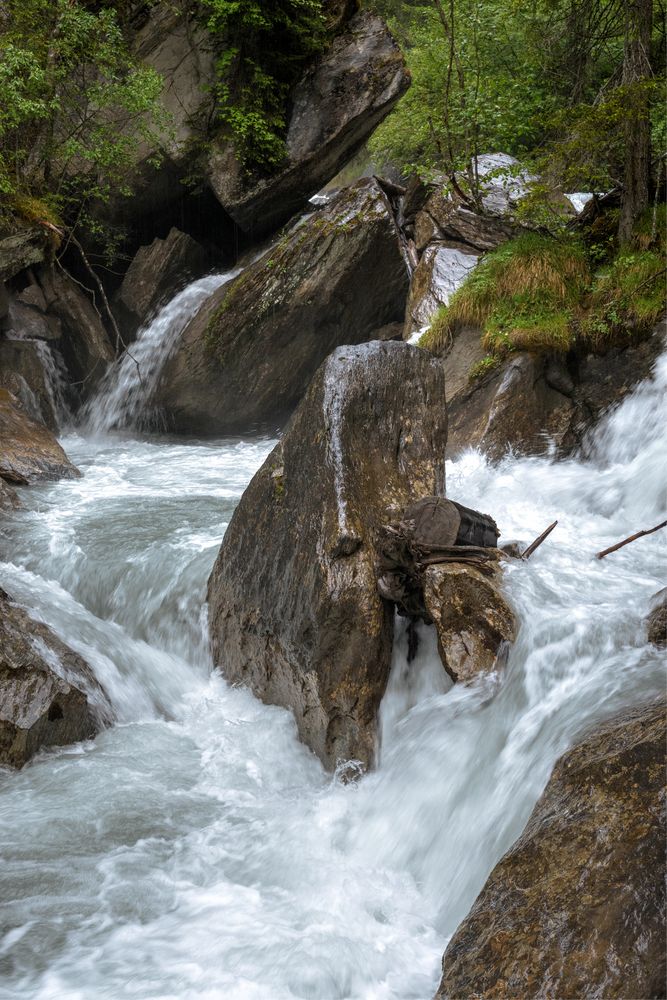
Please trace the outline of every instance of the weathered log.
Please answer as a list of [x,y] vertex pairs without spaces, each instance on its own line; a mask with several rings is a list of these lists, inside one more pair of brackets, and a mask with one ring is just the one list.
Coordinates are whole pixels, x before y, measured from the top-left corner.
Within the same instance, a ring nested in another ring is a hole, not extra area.
[[662,529],[667,525],[667,519],[661,523],[649,529],[639,531],[608,548],[596,554],[596,558],[601,559],[607,555],[623,547],[633,541]]

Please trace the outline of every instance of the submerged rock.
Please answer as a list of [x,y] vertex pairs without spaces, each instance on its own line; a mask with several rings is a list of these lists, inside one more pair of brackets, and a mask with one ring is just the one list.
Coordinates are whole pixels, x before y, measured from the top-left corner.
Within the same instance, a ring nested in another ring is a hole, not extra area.
[[0,478],[10,482],[22,484],[65,478],[74,478],[80,475],[52,434],[45,426],[31,419],[25,414],[17,398],[6,389],[0,387]]
[[0,477],[0,511],[6,512],[20,508],[21,504],[14,490],[5,482]]
[[446,671],[455,682],[464,682],[472,680],[481,673],[487,673],[502,665],[516,636],[515,616],[501,591],[501,573],[497,564],[492,563],[483,570],[459,562],[428,566],[423,575],[424,604],[436,628],[440,656]]
[[386,195],[373,179],[363,179],[342,192],[321,212],[292,227],[285,236],[233,281],[216,291],[185,329],[178,347],[165,366],[152,406],[161,410],[170,429],[203,434],[233,433],[283,421],[297,405],[319,365],[341,343],[353,344],[368,340],[374,330],[403,317],[408,280],[395,221]]
[[408,344],[375,342],[336,350],[320,368],[279,443],[247,488],[228,528],[209,582],[208,597],[214,662],[230,681],[247,683],[263,701],[292,707],[302,739],[330,769],[340,761],[355,759],[368,766],[374,758],[377,710],[386,685],[391,659],[393,612],[376,591],[374,532],[420,496],[443,493],[446,419],[442,362]]
[[107,699],[87,663],[60,640],[47,626],[32,619],[25,610],[13,604],[6,593],[0,589],[0,766],[21,767],[40,749],[75,742],[93,737],[110,718],[110,709]]
[[367,11],[359,11],[304,76],[291,95],[291,108],[286,139],[288,163],[281,171],[255,183],[248,181],[230,146],[215,148],[209,159],[208,176],[210,186],[223,207],[242,229],[258,235],[275,229],[304,207],[309,197],[317,192],[356,152],[409,86],[409,76],[401,53],[383,19]]
[[444,975],[437,995],[438,999],[503,1000],[510,997],[533,998],[656,998],[665,996],[664,789],[665,749],[665,706],[661,703],[626,712],[589,733],[579,744],[560,758],[522,836],[495,867],[473,907],[450,941],[443,961]]

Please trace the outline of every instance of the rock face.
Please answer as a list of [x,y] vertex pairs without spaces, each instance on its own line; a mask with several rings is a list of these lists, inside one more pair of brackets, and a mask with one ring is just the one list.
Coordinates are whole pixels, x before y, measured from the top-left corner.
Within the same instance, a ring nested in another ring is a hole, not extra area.
[[462,563],[449,563],[430,566],[424,571],[424,602],[436,628],[440,657],[447,672],[455,682],[464,682],[472,680],[481,673],[487,673],[503,663],[511,644],[517,636],[514,614],[502,594],[499,568],[485,572]]
[[443,494],[446,421],[442,362],[408,344],[375,342],[336,350],[320,368],[279,443],[250,484],[232,518],[209,581],[208,596],[214,661],[230,681],[247,683],[263,701],[292,707],[302,739],[330,769],[340,761],[356,759],[369,766],[374,756],[377,710],[387,682],[392,646],[392,613],[377,593],[373,536],[378,526],[398,515],[409,502],[428,494]]
[[287,135],[288,164],[280,173],[248,186],[230,147],[217,148],[209,159],[209,183],[220,203],[242,229],[258,235],[276,228],[304,206],[308,198],[323,186],[353,155],[409,86],[409,78],[401,53],[383,21],[369,12],[361,11],[354,16],[321,57],[307,72],[292,94],[292,106]]
[[461,285],[469,273],[477,264],[479,255],[466,249],[436,244],[431,244],[425,250],[412,276],[406,312],[404,336],[407,339],[417,330],[427,327],[439,307],[448,303],[451,296]]
[[493,249],[516,235],[517,229],[508,219],[496,216],[478,214],[467,207],[456,198],[451,196],[441,187],[435,187],[425,201],[422,208],[417,212],[414,221],[414,239],[418,252],[423,251],[430,242],[439,241],[468,247],[474,251],[481,252]]
[[286,235],[234,281],[216,291],[184,331],[179,347],[166,365],[152,405],[164,413],[167,426],[179,432],[203,434],[233,433],[283,421],[299,402],[319,365],[341,343],[354,344],[368,340],[375,329],[402,318],[408,281],[395,222],[385,194],[374,180],[367,178],[346,189],[323,210],[290,229]]
[[74,742],[90,738],[111,718],[107,699],[86,662],[77,654],[58,639],[48,627],[35,621],[22,609],[11,603],[7,594],[0,590],[0,766],[21,767],[40,749]]
[[62,336],[59,342],[68,372],[73,382],[78,383],[84,397],[89,395],[102,377],[108,365],[114,358],[114,352],[103,324],[89,297],[66,275],[59,269],[49,268],[39,271],[39,283],[46,302],[49,316],[58,319],[62,326]]
[[171,298],[189,281],[204,274],[210,263],[208,252],[188,235],[173,227],[165,239],[156,239],[148,246],[141,247],[130,264],[118,293],[116,303],[120,308],[126,331],[132,336],[141,325],[166,301]]
[[580,446],[586,434],[608,408],[618,403],[643,379],[649,376],[654,361],[665,343],[666,325],[664,319],[646,340],[622,349],[613,349],[602,355],[570,356],[521,353],[513,354],[484,376],[470,380],[471,368],[485,357],[478,330],[470,329],[460,331],[445,356],[449,428],[448,457],[453,458],[467,447],[478,447],[494,460],[501,458],[510,448],[517,454],[538,455],[555,448],[560,455],[567,455]]
[[559,760],[521,838],[497,864],[472,909],[451,940],[443,961],[444,975],[437,995],[438,999],[502,1000],[509,997],[534,998],[656,998],[665,996],[664,797],[665,739],[665,705],[652,705],[626,713],[598,728]]
[[647,618],[647,637],[649,642],[659,648],[663,648],[667,647],[667,588],[664,588],[652,597],[651,604],[651,611]]
[[[480,447],[491,459],[498,460],[511,448],[518,454],[539,454],[547,451],[553,441],[559,448],[566,440],[572,423],[574,386],[562,364],[552,357],[521,353],[512,355],[510,359],[489,377],[470,383],[466,377],[448,399],[449,416],[451,432],[448,456],[453,457],[467,447]],[[552,375],[553,370],[568,377],[569,395],[559,389]],[[467,335],[479,345],[479,331],[467,331]],[[477,351],[483,356],[484,352],[477,346]]]
[[46,384],[44,369],[35,344],[28,341],[12,340],[0,341],[0,387],[6,389],[15,396],[22,409],[32,420],[43,423],[52,430],[57,429],[57,422]]
[[23,484],[62,478],[74,478],[80,475],[49,430],[44,426],[30,419],[23,411],[16,397],[3,387],[0,391],[0,477],[9,482]]
[[36,227],[22,230],[0,238],[0,281],[8,280],[24,269],[43,261],[46,253],[47,239],[44,228]]

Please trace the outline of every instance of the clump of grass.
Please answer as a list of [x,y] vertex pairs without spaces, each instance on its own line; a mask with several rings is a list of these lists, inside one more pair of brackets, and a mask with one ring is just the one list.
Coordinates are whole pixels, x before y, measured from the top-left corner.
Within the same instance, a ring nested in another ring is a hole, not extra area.
[[626,341],[632,336],[642,336],[652,328],[667,308],[666,271],[664,255],[656,250],[637,250],[629,249],[620,253],[609,266],[598,272],[594,278],[586,311],[583,315],[579,324],[580,336],[597,350]]
[[589,265],[585,251],[580,244],[572,241],[566,242],[534,233],[526,233],[505,244],[485,257],[451,298],[448,306],[439,311],[422,343],[436,353],[441,353],[458,330],[470,325],[482,329],[483,344],[488,351],[498,353],[513,349],[548,349],[567,350],[572,338],[568,318],[570,310],[580,299],[590,279]]

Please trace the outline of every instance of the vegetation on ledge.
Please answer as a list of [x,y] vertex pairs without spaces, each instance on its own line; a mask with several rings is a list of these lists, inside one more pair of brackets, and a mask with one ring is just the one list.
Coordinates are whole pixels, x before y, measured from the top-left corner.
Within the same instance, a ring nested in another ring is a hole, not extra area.
[[597,351],[648,332],[665,310],[665,205],[660,206],[641,220],[630,246],[621,248],[594,271],[593,262],[600,247],[587,245],[578,239],[559,239],[536,233],[525,233],[488,254],[451,298],[449,304],[438,311],[420,345],[441,354],[456,332],[466,326],[478,326],[488,355],[476,378],[493,368],[492,360],[517,350],[550,350],[566,352],[578,342]]

